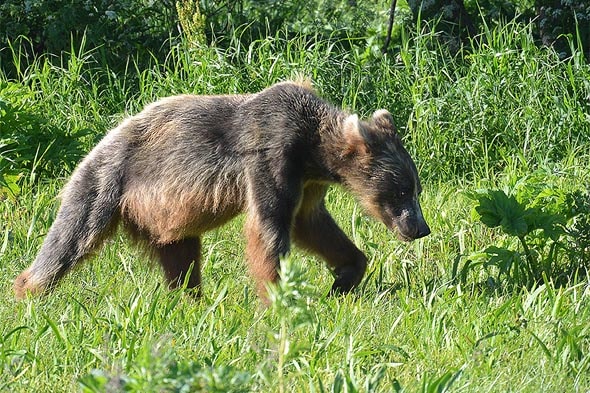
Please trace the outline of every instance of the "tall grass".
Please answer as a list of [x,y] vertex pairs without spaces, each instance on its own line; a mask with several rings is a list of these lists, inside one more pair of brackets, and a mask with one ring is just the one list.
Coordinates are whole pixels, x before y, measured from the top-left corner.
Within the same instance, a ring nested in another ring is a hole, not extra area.
[[[303,76],[311,77],[321,94],[336,103],[365,115],[383,106],[393,112],[397,124],[406,137],[410,150],[416,155],[425,176],[448,180],[466,175],[472,178],[490,178],[516,156],[526,168],[540,165],[538,157],[542,155],[545,162],[562,160],[572,153],[588,154],[590,95],[590,69],[579,52],[562,62],[553,51],[536,47],[529,27],[511,23],[486,33],[485,39],[475,42],[472,52],[453,59],[426,33],[415,34],[412,38],[406,38],[398,53],[376,58],[351,50],[346,52],[338,41],[316,40],[301,37],[286,39],[283,34],[255,41],[245,48],[237,38],[228,49],[193,47],[183,44],[172,47],[166,62],[120,76],[91,62],[92,58],[84,47],[73,48],[59,67],[42,57],[20,73],[20,81],[34,94],[35,111],[41,114],[52,130],[65,130],[88,149],[97,141],[89,135],[100,136],[118,121],[123,112],[136,113],[145,104],[164,96],[181,93],[212,94],[254,92],[278,81]],[[4,100],[19,100],[8,95]]]
[[[242,46],[237,39],[227,50],[183,45],[172,47],[166,61],[141,70],[129,64],[128,75],[119,75],[90,61],[87,48],[73,48],[61,65],[40,57],[15,80],[0,79],[0,140],[15,138],[2,108],[13,107],[15,123],[23,113],[41,117],[39,130],[24,126],[30,146],[18,144],[0,152],[9,162],[15,161],[14,147],[44,151],[48,145],[36,134],[61,129],[86,152],[110,127],[159,97],[181,93],[212,94],[254,92],[275,82],[303,75],[311,77],[319,93],[336,104],[367,116],[380,107],[389,108],[420,168],[424,185],[422,206],[433,232],[428,238],[410,244],[400,243],[380,224],[364,216],[353,199],[336,187],[328,193],[327,204],[341,226],[369,256],[369,270],[360,289],[347,297],[326,297],[333,278],[317,259],[296,250],[283,265],[283,280],[273,291],[272,307],[264,308],[256,298],[243,261],[242,217],[204,237],[203,257],[204,299],[198,300],[164,288],[158,269],[149,266],[118,232],[94,258],[65,279],[52,295],[19,302],[12,300],[11,280],[32,261],[56,212],[58,191],[73,162],[63,159],[64,168],[41,170],[46,163],[42,157],[27,167],[4,166],[23,173],[18,189],[0,194],[0,289],[5,299],[0,310],[0,390],[17,392],[94,391],[221,391],[377,392],[586,391],[590,388],[590,285],[583,272],[558,287],[550,278],[529,288],[499,286],[487,269],[473,269],[460,280],[455,276],[467,257],[491,244],[512,246],[511,239],[480,224],[472,214],[473,204],[464,191],[497,187],[512,190],[531,172],[563,191],[583,190],[589,183],[590,68],[578,54],[563,62],[549,50],[535,48],[528,27],[510,24],[492,32],[461,59],[449,57],[427,33],[407,37],[396,54],[378,57],[343,49],[339,41],[286,38],[281,34]],[[16,87],[23,93],[8,95]],[[78,130],[89,130],[78,139]]]

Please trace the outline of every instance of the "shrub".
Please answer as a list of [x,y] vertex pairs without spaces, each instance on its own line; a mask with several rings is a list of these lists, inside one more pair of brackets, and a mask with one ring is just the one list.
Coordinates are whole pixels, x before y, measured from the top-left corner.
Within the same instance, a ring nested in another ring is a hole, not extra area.
[[[590,210],[590,192],[581,190],[567,191],[554,185],[539,171],[519,181],[511,192],[507,194],[504,190],[484,190],[468,195],[477,202],[473,210],[480,222],[490,228],[497,228],[507,238],[499,245],[487,246],[483,251],[471,255],[463,270],[470,269],[480,264],[487,270],[493,267],[497,272],[497,279],[506,278],[511,285],[530,287],[548,280],[563,284],[580,273],[586,274],[586,270],[590,267],[590,245],[588,233]],[[511,242],[510,238],[517,239],[517,243]]]
[[0,193],[12,192],[16,195],[19,191],[18,182],[22,177],[37,173],[54,175],[72,167],[79,160],[83,153],[80,137],[87,134],[84,130],[74,133],[54,127],[43,115],[34,92],[20,84],[0,80]]
[[[31,58],[42,53],[51,53],[59,56],[63,52],[69,50],[72,40],[77,48],[85,36],[89,48],[99,48],[95,55],[112,66],[124,67],[128,56],[133,55],[137,57],[140,63],[148,63],[152,52],[163,59],[168,49],[163,45],[175,31],[176,13],[173,1],[123,0],[118,1],[106,0],[93,1],[79,0],[35,0],[24,2],[17,0],[5,0],[0,5],[0,48],[6,48],[9,42],[18,42]],[[0,52],[0,67],[10,71],[10,53],[6,50]],[[18,40],[18,36],[25,36],[31,40],[32,46]]]

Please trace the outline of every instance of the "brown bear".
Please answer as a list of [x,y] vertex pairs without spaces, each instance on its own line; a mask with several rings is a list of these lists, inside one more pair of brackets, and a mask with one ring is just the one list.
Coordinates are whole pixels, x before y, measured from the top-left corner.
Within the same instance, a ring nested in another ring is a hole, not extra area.
[[157,101],[109,132],[79,165],[63,190],[60,210],[33,264],[16,278],[14,288],[17,298],[49,289],[68,271],[95,250],[120,223],[160,261],[170,287],[177,287],[186,280],[190,288],[200,287],[200,238],[203,233],[225,223],[240,213],[246,211],[247,260],[261,295],[265,296],[265,284],[278,280],[279,259],[289,253],[291,241],[325,259],[335,278],[332,291],[347,292],[360,283],[368,260],[335,223],[325,207],[324,197],[330,184],[340,183],[358,198],[367,211],[397,233],[400,239],[407,241],[428,235],[430,230],[423,217],[418,200],[421,188],[415,164],[403,146],[390,113],[381,108],[367,122],[342,111],[318,97],[308,85],[284,81],[255,94],[216,96],[179,95]]

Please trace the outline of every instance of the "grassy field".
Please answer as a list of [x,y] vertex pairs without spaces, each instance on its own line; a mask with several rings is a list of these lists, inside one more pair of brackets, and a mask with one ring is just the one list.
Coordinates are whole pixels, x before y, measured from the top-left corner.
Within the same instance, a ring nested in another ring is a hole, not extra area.
[[[590,392],[590,295],[588,230],[590,169],[590,67],[580,54],[561,62],[553,52],[536,48],[526,27],[512,24],[487,33],[486,41],[461,59],[450,57],[427,34],[406,39],[396,55],[381,57],[339,49],[338,43],[277,37],[227,49],[172,47],[167,63],[139,70],[126,79],[92,63],[83,49],[74,51],[60,67],[41,59],[21,70],[17,80],[0,79],[1,140],[5,145],[17,141],[22,148],[0,153],[3,182],[0,197],[0,338],[0,392],[116,391],[150,392],[382,392]],[[345,297],[327,297],[333,279],[320,261],[297,250],[282,264],[282,282],[272,290],[272,304],[265,308],[257,298],[243,259],[242,217],[204,237],[203,267],[204,297],[197,301],[180,291],[167,291],[159,272],[118,233],[96,256],[69,275],[51,295],[18,302],[12,296],[12,279],[33,260],[58,208],[57,193],[80,156],[123,117],[159,97],[179,93],[229,93],[253,91],[299,75],[311,76],[321,96],[365,116],[382,107],[390,109],[421,172],[423,183],[422,207],[433,234],[410,244],[400,242],[380,224],[365,216],[351,196],[336,186],[328,194],[328,208],[351,238],[370,258],[368,273],[360,289]],[[495,228],[489,227],[474,195],[486,195],[484,190],[501,190],[514,197]],[[537,261],[535,280],[518,275],[526,261]],[[527,222],[530,232],[511,232],[515,222]],[[60,136],[50,145],[42,131]]]

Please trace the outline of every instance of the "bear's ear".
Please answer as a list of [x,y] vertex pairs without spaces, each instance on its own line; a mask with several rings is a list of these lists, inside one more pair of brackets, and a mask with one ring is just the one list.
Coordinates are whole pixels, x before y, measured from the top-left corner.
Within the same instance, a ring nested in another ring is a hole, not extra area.
[[395,127],[393,118],[390,112],[385,109],[380,109],[375,111],[372,117],[375,124],[378,127],[386,130],[396,132],[396,128]]
[[357,115],[355,114],[349,116],[344,120],[343,125],[344,147],[342,154],[344,156],[349,156],[355,154],[359,154],[363,155],[367,153],[368,149],[367,142],[367,135],[361,124]]

